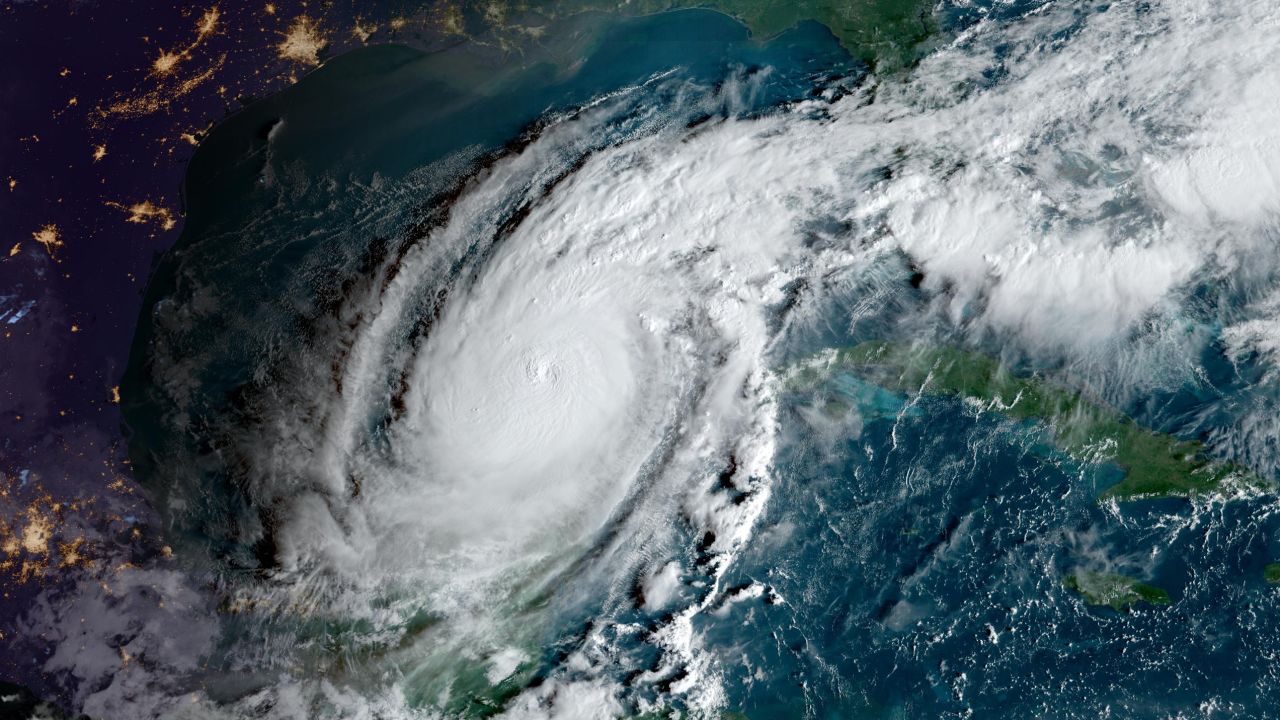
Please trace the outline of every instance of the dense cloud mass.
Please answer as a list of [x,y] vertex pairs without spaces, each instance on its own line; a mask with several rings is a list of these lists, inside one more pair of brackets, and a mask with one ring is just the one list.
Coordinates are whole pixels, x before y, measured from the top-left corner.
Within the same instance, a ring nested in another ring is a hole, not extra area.
[[[1277,357],[1275,221],[1280,160],[1280,7],[1259,0],[1119,2],[1103,5],[1061,2],[966,29],[903,76],[869,77],[760,114],[738,110],[768,69],[743,70],[714,89],[665,74],[549,120],[534,136],[473,173],[436,221],[361,267],[332,313],[315,315],[297,348],[262,348],[264,389],[244,399],[239,427],[203,427],[238,474],[237,500],[220,505],[219,541],[244,554],[269,543],[271,567],[258,573],[209,569],[226,627],[212,629],[206,604],[187,598],[203,636],[188,643],[218,661],[197,669],[157,660],[102,683],[84,656],[73,671],[96,681],[82,708],[95,717],[293,717],[423,717],[464,712],[463,692],[492,692],[506,717],[610,717],[665,708],[726,711],[741,659],[707,636],[708,618],[730,617],[740,603],[794,603],[762,583],[729,581],[736,562],[761,542],[761,519],[777,499],[784,367],[825,333],[856,335],[864,322],[889,335],[993,346],[1013,360],[1054,368],[1122,408],[1137,394],[1195,380],[1200,354],[1215,341],[1231,359],[1259,358],[1268,369]],[[1215,440],[1218,450],[1270,470],[1273,403],[1255,398]],[[177,423],[198,414],[189,404],[199,364],[159,338],[153,369]],[[216,502],[196,495],[202,463],[177,460],[164,473],[174,486],[166,506],[178,527]],[[217,311],[217,290],[197,288],[204,309],[157,305],[157,326],[180,334]],[[859,431],[809,414],[811,442]],[[916,611],[899,603],[883,623],[908,628]],[[375,195],[401,203],[413,188]],[[1205,299],[1210,286],[1239,305]],[[194,594],[196,579],[165,581]]]

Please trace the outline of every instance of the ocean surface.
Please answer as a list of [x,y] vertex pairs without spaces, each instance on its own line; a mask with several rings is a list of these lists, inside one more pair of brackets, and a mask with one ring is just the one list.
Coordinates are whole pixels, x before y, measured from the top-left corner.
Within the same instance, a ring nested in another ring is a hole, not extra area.
[[[551,28],[521,56],[468,44],[430,55],[391,45],[354,51],[220,124],[197,151],[184,185],[189,221],[179,243],[157,262],[124,388],[133,464],[167,522],[180,572],[218,607],[203,664],[170,684],[226,717],[634,716],[677,712],[726,717],[1272,717],[1280,636],[1280,597],[1262,569],[1280,556],[1275,494],[1260,492],[1114,503],[1097,497],[1124,474],[1105,458],[1085,463],[1056,447],[1044,423],[1013,420],[977,399],[887,389],[839,368],[811,387],[786,384],[787,370],[828,350],[879,339],[965,347],[1089,397],[1163,434],[1205,442],[1209,453],[1275,480],[1273,353],[1265,342],[1275,310],[1272,208],[1179,173],[1184,126],[1263,112],[1151,70],[1188,43],[1220,36],[1222,26],[1175,2],[950,9],[944,46],[903,77],[875,78],[816,23],[761,42],[727,16],[697,9],[629,19],[588,13]],[[1169,592],[1169,605],[1093,606],[1063,581],[1080,570],[1128,575]],[[1187,62],[1190,77],[1224,58],[1219,43]]]

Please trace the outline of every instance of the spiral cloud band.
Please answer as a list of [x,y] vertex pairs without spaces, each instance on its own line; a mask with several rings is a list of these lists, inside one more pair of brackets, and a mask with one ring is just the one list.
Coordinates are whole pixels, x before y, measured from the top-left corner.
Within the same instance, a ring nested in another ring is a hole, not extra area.
[[[1193,284],[1227,277],[1255,300],[1223,335],[1231,348],[1269,348],[1277,303],[1250,285],[1278,269],[1273,244],[1280,148],[1280,87],[1273,81],[1280,10],[1264,2],[1115,2],[1095,10],[1051,3],[1010,22],[981,22],[929,56],[905,78],[866,78],[765,113],[740,113],[741,98],[770,71],[744,69],[715,89],[663,74],[546,121],[521,142],[482,164],[398,245],[367,254],[339,303],[311,317],[301,346],[269,355],[263,383],[243,401],[249,429],[222,429],[220,452],[235,459],[239,484],[218,528],[230,554],[268,546],[261,573],[218,572],[221,601],[268,646],[225,642],[224,666],[253,680],[230,701],[195,692],[199,712],[373,716],[451,714],[476,687],[507,689],[507,716],[607,717],[668,707],[714,712],[726,707],[725,656],[709,649],[696,620],[753,599],[786,602],[761,584],[729,587],[725,573],[754,542],[778,475],[780,368],[822,333],[848,333],[866,319],[901,334],[942,334],[975,343],[996,338],[1029,359],[1059,354],[1114,398],[1174,372],[1199,350],[1195,333],[1182,332]],[[173,405],[186,413],[191,363],[159,344],[154,368]],[[203,501],[179,479],[168,503],[179,527]],[[1163,365],[1142,379],[1118,373],[1120,358],[1158,357]],[[122,700],[110,687],[85,702],[108,717]],[[158,305],[158,326],[180,328],[199,320]],[[166,713],[187,706],[155,700]]]

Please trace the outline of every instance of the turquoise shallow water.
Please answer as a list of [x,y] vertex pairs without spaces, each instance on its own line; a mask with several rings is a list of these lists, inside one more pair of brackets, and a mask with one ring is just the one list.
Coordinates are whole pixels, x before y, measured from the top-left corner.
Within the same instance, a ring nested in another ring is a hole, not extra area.
[[252,207],[251,180],[260,169],[268,127],[284,121],[270,147],[277,164],[300,163],[299,171],[313,177],[334,174],[367,181],[375,174],[395,180],[463,150],[496,151],[547,114],[570,110],[601,96],[645,81],[655,74],[675,72],[685,80],[713,85],[730,80],[733,69],[748,73],[768,68],[737,100],[743,112],[758,111],[783,101],[807,96],[821,80],[863,72],[823,26],[808,22],[767,42],[752,40],[744,26],[717,12],[689,10],[622,21],[600,13],[575,16],[546,30],[544,38],[517,53],[466,44],[428,55],[402,46],[374,46],[335,59],[292,88],[259,102],[224,122],[193,158],[186,182],[188,210],[195,227],[189,238],[199,237],[205,222],[238,223]]
[[[694,10],[626,20],[590,14],[549,30],[543,39],[516,57],[466,44],[431,56],[401,47],[373,47],[336,59],[291,88],[227,119],[201,146],[191,164],[185,186],[189,217],[183,236],[154,272],[124,389],[135,467],[173,526],[171,541],[188,568],[229,595],[274,571],[278,552],[276,503],[257,498],[245,469],[253,441],[243,430],[261,422],[294,352],[324,352],[322,327],[347,295],[360,289],[362,273],[400,253],[438,224],[466,180],[538,137],[550,123],[604,106],[611,119],[605,132],[571,143],[557,163],[666,127],[696,126],[756,114],[855,82],[865,72],[821,25],[804,24],[765,43],[751,38],[744,27],[720,13]],[[217,701],[231,701],[275,682],[271,663],[245,666],[239,636],[299,646],[312,671],[336,672],[348,682],[361,666],[379,682],[387,664],[407,676],[404,692],[410,707],[436,707],[442,687],[456,681],[451,711],[486,714],[492,698],[473,705],[463,690],[506,696],[561,664],[565,648],[599,606],[600,597],[578,589],[559,598],[553,589],[534,592],[534,643],[547,649],[513,680],[488,691],[481,668],[443,669],[439,659],[420,660],[389,649],[368,619],[266,622],[226,615],[222,650],[201,682]],[[391,624],[392,635],[416,638],[438,622],[429,611],[409,609]],[[383,427],[396,410],[390,407],[366,420],[371,443],[387,443]],[[456,278],[445,276],[437,280],[441,298]],[[390,607],[405,599],[402,591],[378,602]]]
[[[1205,508],[1178,499],[1110,509],[1093,498],[1116,469],[1079,466],[1046,446],[1042,431],[942,398],[906,398],[839,373],[815,392],[782,396],[775,485],[754,537],[720,580],[721,595],[689,624],[723,670],[724,708],[754,717],[1165,717],[1209,698],[1263,718],[1255,699],[1275,691],[1270,653],[1280,645],[1280,616],[1260,566],[1280,550],[1271,497],[1257,497]],[[282,552],[280,491],[265,501],[250,466],[273,453],[322,463],[320,448],[258,447],[256,438],[300,379],[291,363],[298,355],[341,358],[307,367],[322,388],[340,382],[344,348],[328,346],[330,325],[363,321],[343,303],[445,222],[446,211],[507,158],[531,146],[561,120],[600,110],[599,133],[563,141],[547,159],[550,192],[595,152],[672,128],[681,140],[728,117],[760,116],[797,100],[845,93],[865,77],[821,26],[805,25],[765,43],[750,39],[743,27],[716,12],[688,11],[627,20],[596,14],[553,29],[535,49],[516,59],[466,45],[430,57],[397,47],[370,48],[333,61],[294,87],[225,121],[200,148],[187,177],[189,224],[180,243],[157,265],[125,389],[135,466],[171,522],[178,558],[233,608],[237,590],[268,585]],[[512,612],[519,670],[491,681],[482,663],[444,661],[426,651],[442,618],[400,586],[378,597],[375,620],[330,615],[265,621],[227,611],[220,652],[199,680],[215,700],[230,703],[275,683],[285,661],[256,653],[259,636],[303,667],[300,676],[332,678],[363,691],[400,677],[404,705],[478,716],[493,715],[515,696],[545,688],[598,653],[609,681],[623,688],[620,714],[683,703],[671,690],[699,677],[691,670],[667,671],[653,638],[673,623],[673,607],[711,597],[710,579],[686,581],[661,608],[645,601],[662,590],[636,576],[624,592],[598,581],[601,550],[624,525],[611,521],[598,542],[517,593]],[[859,307],[868,288],[851,283],[817,310],[817,329],[785,337],[773,354],[786,361],[868,338],[927,332],[900,322],[930,305],[910,260],[899,253],[871,269],[877,303]],[[1235,405],[1260,395],[1258,367],[1228,362],[1212,342],[1199,360],[1204,381],[1135,396],[1123,409],[1147,425],[1191,438],[1229,424]],[[406,346],[431,333],[444,308],[536,203],[500,200],[497,240],[478,238],[412,302],[411,319],[390,333]],[[1087,606],[1061,584],[1072,568],[1106,560],[1170,591],[1174,604],[1121,611]],[[715,538],[688,514],[673,531],[681,560],[711,579]],[[398,367],[384,371],[392,399],[360,419],[373,448],[391,445]],[[1216,308],[1241,302],[1207,286],[1191,289],[1191,320],[1212,335]],[[731,456],[717,492],[740,504]],[[814,228],[814,245],[845,229]],[[774,325],[784,327],[789,304],[780,301]]]

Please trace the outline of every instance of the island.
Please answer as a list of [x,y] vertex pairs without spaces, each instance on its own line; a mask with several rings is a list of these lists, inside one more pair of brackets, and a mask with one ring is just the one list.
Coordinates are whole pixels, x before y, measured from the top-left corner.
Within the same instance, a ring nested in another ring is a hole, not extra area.
[[809,385],[836,371],[848,371],[878,385],[901,392],[947,395],[976,399],[985,411],[997,412],[1011,418],[1043,423],[1058,447],[1080,462],[1112,461],[1125,472],[1123,480],[1099,493],[1101,500],[1127,501],[1168,497],[1188,497],[1235,490],[1271,490],[1273,483],[1234,463],[1208,457],[1203,443],[1149,430],[1122,413],[1035,374],[1023,376],[1012,373],[996,359],[980,352],[949,346],[921,346],[880,341],[873,341],[839,349],[797,367],[790,380]]
[[1280,562],[1273,562],[1264,566],[1263,573],[1264,581],[1270,584],[1280,584]]
[[1066,587],[1079,595],[1090,605],[1106,605],[1117,611],[1124,610],[1137,603],[1144,602],[1155,605],[1166,605],[1170,603],[1170,596],[1165,590],[1142,582],[1134,578],[1117,573],[1099,572],[1080,569],[1062,579]]

